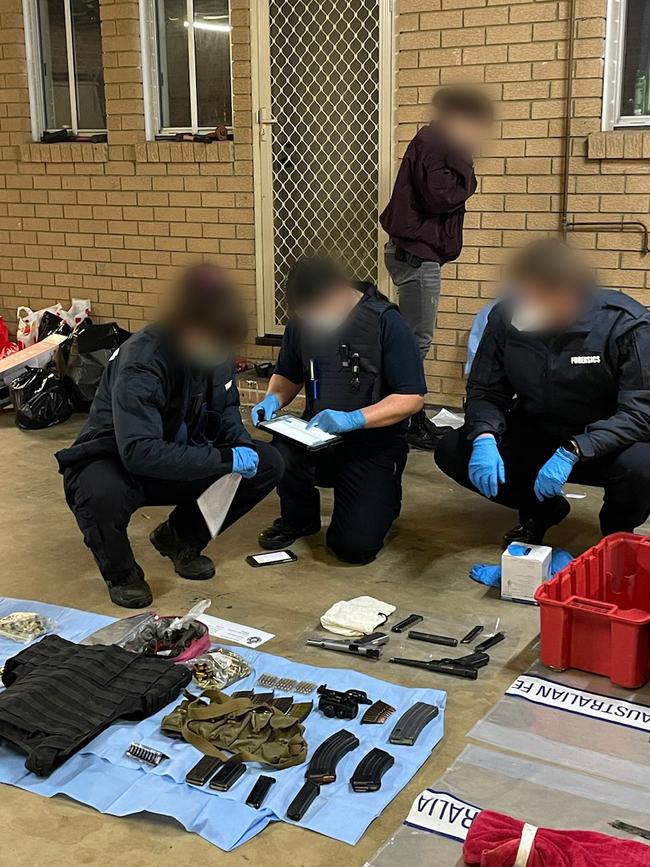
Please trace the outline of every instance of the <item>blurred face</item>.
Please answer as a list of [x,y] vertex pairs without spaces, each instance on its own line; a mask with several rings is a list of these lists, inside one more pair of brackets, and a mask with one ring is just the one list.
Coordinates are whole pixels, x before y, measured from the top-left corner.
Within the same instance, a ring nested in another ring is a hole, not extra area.
[[437,122],[441,126],[449,140],[460,148],[472,154],[477,153],[481,143],[485,138],[489,128],[487,123],[459,114],[442,114],[437,117]]
[[210,371],[226,361],[234,355],[235,347],[229,345],[223,340],[217,338],[206,330],[196,327],[185,326],[178,329],[177,340],[181,354],[189,365],[198,370]]
[[340,329],[363,294],[348,284],[341,284],[331,288],[319,299],[297,309],[296,314],[308,327],[317,332],[322,333],[334,332]]
[[560,286],[548,287],[532,280],[522,280],[512,292],[513,300],[513,310],[512,325],[521,331],[542,332],[561,331],[575,322],[581,313],[587,298],[587,291],[570,283]]

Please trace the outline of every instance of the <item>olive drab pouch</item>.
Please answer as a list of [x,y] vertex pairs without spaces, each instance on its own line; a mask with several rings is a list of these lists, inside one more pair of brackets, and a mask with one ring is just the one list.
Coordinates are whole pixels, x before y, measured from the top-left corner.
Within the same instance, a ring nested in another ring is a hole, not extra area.
[[161,721],[161,731],[168,736],[182,738],[206,755],[218,757],[225,761],[228,757],[223,751],[236,754],[237,758],[245,762],[259,762],[279,770],[303,763],[307,754],[307,744],[304,737],[304,728],[294,714],[286,715],[276,708],[268,704],[254,704],[249,698],[233,698],[216,689],[207,689],[198,698],[186,692],[186,699]]

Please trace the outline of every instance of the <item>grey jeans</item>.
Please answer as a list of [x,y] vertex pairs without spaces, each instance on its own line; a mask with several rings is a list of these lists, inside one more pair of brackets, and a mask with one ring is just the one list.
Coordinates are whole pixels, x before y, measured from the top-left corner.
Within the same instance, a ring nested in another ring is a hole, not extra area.
[[439,263],[431,261],[423,261],[418,269],[407,262],[400,261],[395,257],[396,249],[392,241],[385,244],[385,264],[398,293],[400,311],[414,332],[422,359],[426,356],[432,342],[441,289],[441,267]]

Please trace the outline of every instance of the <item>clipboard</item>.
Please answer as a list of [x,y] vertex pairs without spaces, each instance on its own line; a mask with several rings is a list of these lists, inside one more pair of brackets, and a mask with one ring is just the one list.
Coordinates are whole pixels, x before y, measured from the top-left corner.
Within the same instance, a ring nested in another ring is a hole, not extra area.
[[311,452],[320,451],[342,442],[342,436],[327,433],[316,428],[307,429],[308,422],[304,419],[290,414],[284,414],[258,424],[259,429],[263,430]]

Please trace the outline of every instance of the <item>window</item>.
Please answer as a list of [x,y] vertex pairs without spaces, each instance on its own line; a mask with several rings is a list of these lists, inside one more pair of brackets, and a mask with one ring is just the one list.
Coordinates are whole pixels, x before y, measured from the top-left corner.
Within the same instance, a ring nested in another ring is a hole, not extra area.
[[100,132],[106,130],[106,120],[99,8],[99,0],[27,0],[25,7],[25,27],[30,86],[30,97],[34,138],[38,139],[44,129],[70,128],[73,132]]
[[609,0],[608,6],[603,113],[603,129],[640,126],[650,128],[650,2],[646,0]]
[[150,36],[148,50],[144,53],[149,57],[150,73],[150,91],[149,98],[151,117],[149,132],[154,135],[185,131],[196,133],[213,130],[218,125],[232,126],[231,32],[229,0],[144,0],[148,7],[145,11]]

